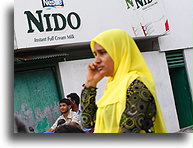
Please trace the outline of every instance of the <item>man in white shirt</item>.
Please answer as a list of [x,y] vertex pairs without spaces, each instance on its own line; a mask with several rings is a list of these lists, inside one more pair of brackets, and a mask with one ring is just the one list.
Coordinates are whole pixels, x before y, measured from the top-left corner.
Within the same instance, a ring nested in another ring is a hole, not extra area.
[[[81,119],[81,111],[79,109],[80,100],[79,96],[75,93],[71,93],[66,96],[69,101],[70,99],[71,105],[71,110],[77,113],[78,114],[80,119]],[[86,128],[82,126],[82,130],[86,133],[88,133],[92,131],[92,129],[90,128]]]
[[66,99],[63,99],[59,101],[59,107],[62,114],[55,122],[50,129],[46,130],[50,132],[54,132],[54,131],[57,127],[58,126],[58,122],[60,119],[64,119],[65,121],[66,122],[62,124],[76,126],[80,128],[81,128],[80,124],[81,122],[79,117],[77,113],[72,111],[70,111],[71,105],[71,104],[70,100]]

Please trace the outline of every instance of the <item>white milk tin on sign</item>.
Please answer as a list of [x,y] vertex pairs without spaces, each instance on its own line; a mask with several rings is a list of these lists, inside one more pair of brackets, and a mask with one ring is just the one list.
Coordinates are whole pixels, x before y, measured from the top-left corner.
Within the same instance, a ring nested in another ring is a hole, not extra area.
[[147,36],[157,35],[164,34],[169,31],[168,18],[167,20],[166,16],[162,1],[160,0],[124,0],[126,1],[129,17],[130,24],[132,28],[133,32],[136,37]]

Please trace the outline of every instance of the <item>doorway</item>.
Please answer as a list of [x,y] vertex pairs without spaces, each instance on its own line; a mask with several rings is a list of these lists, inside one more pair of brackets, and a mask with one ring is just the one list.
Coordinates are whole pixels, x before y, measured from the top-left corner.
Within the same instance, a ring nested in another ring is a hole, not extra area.
[[180,128],[182,128],[190,126],[193,124],[192,99],[189,83],[185,65],[184,60],[183,50],[175,50],[177,51],[172,51],[166,52],[166,56],[169,69],[170,78],[171,80],[172,86],[175,102],[177,112],[178,116],[179,124],[180,124]]
[[40,133],[50,128],[51,126],[55,121],[59,115],[58,100],[59,102],[59,93],[57,84],[57,80],[52,67],[49,68],[45,68],[32,70],[23,71],[19,72],[15,72],[14,79],[14,114],[18,116],[21,121],[27,126],[27,128],[31,127],[33,128],[35,133]]

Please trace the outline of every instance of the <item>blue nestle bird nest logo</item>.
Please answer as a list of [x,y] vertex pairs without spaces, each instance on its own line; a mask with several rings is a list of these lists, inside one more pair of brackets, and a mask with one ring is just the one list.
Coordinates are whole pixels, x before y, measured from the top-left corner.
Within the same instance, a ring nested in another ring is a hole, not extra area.
[[51,8],[61,6],[62,6],[63,8],[64,4],[63,0],[42,0],[42,4],[44,8]]

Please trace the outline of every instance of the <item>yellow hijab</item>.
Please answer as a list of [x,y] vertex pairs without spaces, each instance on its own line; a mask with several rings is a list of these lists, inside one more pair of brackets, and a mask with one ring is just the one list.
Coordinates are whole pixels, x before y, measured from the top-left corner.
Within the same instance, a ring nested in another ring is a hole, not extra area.
[[98,107],[96,115],[96,120],[94,132],[97,133],[117,133],[121,130],[119,126],[120,121],[122,113],[125,109],[126,103],[126,91],[129,86],[136,78],[142,81],[147,87],[155,98],[156,106],[157,110],[156,111],[156,115],[154,128],[156,133],[165,133],[166,129],[160,107],[157,99],[154,85],[154,81],[151,73],[139,50],[134,41],[125,31],[118,29],[112,29],[114,30],[109,30],[102,33],[97,36],[92,40],[90,44],[92,51],[94,51],[94,44],[97,43],[103,47],[108,53],[114,61],[114,75],[107,80],[105,91],[104,89],[104,94],[97,103],[97,107]]

